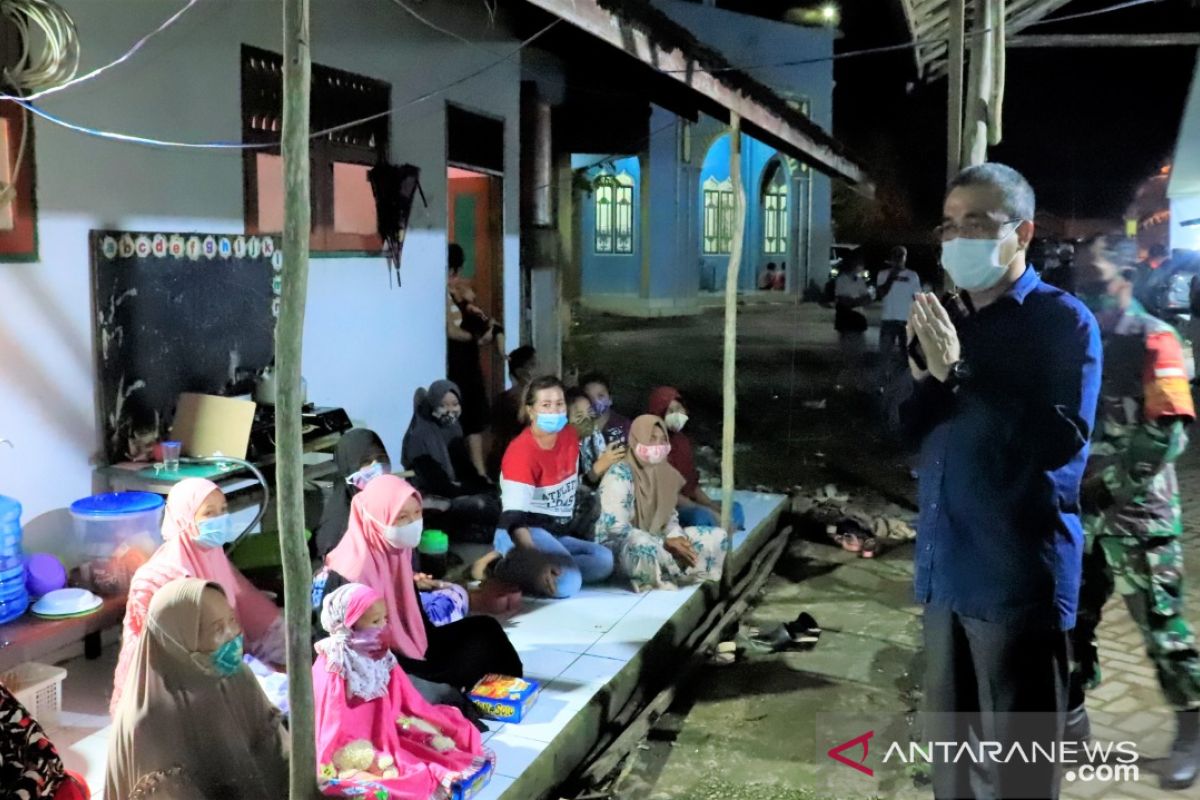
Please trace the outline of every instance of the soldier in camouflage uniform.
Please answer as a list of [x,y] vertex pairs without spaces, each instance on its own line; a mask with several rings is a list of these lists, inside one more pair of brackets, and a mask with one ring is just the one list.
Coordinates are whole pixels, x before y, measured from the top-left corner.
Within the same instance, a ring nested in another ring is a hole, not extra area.
[[1141,632],[1168,702],[1177,710],[1178,735],[1162,779],[1164,788],[1185,789],[1195,782],[1200,761],[1200,659],[1193,630],[1184,616],[1182,530],[1179,489],[1174,463],[1188,443],[1185,428],[1195,417],[1180,339],[1170,326],[1147,313],[1133,297],[1122,240],[1101,236],[1084,248],[1077,266],[1081,298],[1092,308],[1100,323],[1104,347],[1103,383],[1097,421],[1081,496],[1085,533],[1083,580],[1076,628],[1068,730],[1086,736],[1083,689],[1092,688],[1101,680],[1094,636],[1103,606],[1116,586]]

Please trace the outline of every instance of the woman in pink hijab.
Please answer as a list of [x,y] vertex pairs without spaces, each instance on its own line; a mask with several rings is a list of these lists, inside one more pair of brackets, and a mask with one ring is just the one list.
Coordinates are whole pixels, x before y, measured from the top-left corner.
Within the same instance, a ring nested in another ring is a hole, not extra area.
[[245,650],[265,663],[283,665],[286,658],[286,632],[281,611],[269,598],[251,584],[228,560],[223,547],[237,538],[240,531],[234,530],[224,494],[216,484],[204,479],[190,478],[177,483],[169,492],[162,528],[163,543],[147,562],[135,572],[131,581],[124,619],[120,653],[115,674],[110,712],[116,710],[137,642],[143,631],[150,602],[157,591],[176,578],[197,578],[220,584],[245,633]]
[[385,643],[389,620],[386,601],[380,593],[362,584],[348,583],[324,597],[320,621],[330,635],[316,644],[318,656],[312,670],[313,675],[318,762],[322,789],[326,795],[350,796],[364,789],[386,789],[389,797],[410,800],[449,797],[457,786],[476,790],[489,779],[494,766],[494,755],[483,747],[478,730],[455,708],[430,704],[420,696]]
[[489,616],[473,616],[435,628],[425,617],[413,579],[412,557],[423,530],[421,495],[406,481],[390,474],[373,479],[352,501],[348,528],[339,545],[325,558],[325,570],[317,576],[315,594],[327,596],[347,582],[361,583],[374,589],[382,596],[388,613],[384,643],[394,653],[407,675],[469,691],[486,673],[522,677],[522,663],[498,622]]

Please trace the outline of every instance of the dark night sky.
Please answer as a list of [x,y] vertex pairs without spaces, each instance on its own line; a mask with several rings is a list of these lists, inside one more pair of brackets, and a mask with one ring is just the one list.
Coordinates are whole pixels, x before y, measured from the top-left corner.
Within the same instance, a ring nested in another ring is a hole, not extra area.
[[[1171,157],[1196,55],[1195,47],[1100,49],[1009,49],[1003,143],[990,151],[990,158],[1010,164],[1025,173],[1037,190],[1040,208],[1063,216],[1120,217],[1138,183]],[[931,221],[939,207],[945,167],[945,80],[905,88],[915,77],[914,61],[908,52],[840,59],[835,66],[835,134],[869,165],[883,187],[890,184],[911,203],[915,223]],[[1200,5],[1190,0],[1166,0],[1088,19],[1028,28],[1029,33],[1200,31]],[[898,0],[844,0],[842,7],[844,37],[836,45],[839,52],[895,43],[907,36]],[[1055,13],[1060,16],[1114,5],[1117,0],[1075,0]]]

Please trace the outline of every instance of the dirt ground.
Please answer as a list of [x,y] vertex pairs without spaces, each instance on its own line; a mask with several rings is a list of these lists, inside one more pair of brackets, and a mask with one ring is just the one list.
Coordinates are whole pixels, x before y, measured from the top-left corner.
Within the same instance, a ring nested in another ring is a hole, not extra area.
[[[933,796],[916,771],[871,779],[833,763],[823,753],[839,740],[824,741],[822,717],[862,714],[894,718],[909,725],[919,702],[922,665],[919,609],[911,602],[912,545],[899,545],[870,561],[833,547],[817,529],[796,537],[743,625],[764,628],[809,610],[825,629],[818,646],[810,652],[746,655],[730,666],[706,666],[689,684],[609,790],[616,800],[824,800],[871,797],[916,798]],[[809,303],[741,307],[738,350],[737,483],[740,488],[813,489],[830,482],[851,496],[851,505],[888,508],[912,520],[915,488],[907,453],[883,430],[885,398],[873,390],[878,375],[870,359],[860,375],[866,393],[835,391],[837,379],[846,380],[829,311]],[[617,408],[627,415],[640,414],[651,386],[676,385],[689,402],[691,432],[698,445],[717,445],[720,441],[722,316],[715,311],[684,319],[647,321],[583,316],[577,322],[567,348],[567,369],[601,369],[611,377]],[[1141,782],[1127,785],[1076,784],[1063,790],[1070,797],[1172,797],[1200,795],[1159,792],[1153,759],[1169,746],[1173,725],[1127,612],[1117,601],[1109,606],[1101,633],[1105,684],[1088,703],[1103,720],[1097,735],[1136,740],[1144,757]],[[1187,532],[1185,539],[1189,569],[1200,569],[1200,455],[1191,451],[1181,464]],[[704,452],[702,467],[717,472],[716,452]]]

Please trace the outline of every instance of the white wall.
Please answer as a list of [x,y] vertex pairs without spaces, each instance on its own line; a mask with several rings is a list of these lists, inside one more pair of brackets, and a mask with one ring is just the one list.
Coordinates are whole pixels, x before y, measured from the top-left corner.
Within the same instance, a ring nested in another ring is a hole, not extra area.
[[[242,161],[235,152],[160,150],[90,138],[38,120],[35,124],[40,262],[0,265],[0,437],[13,440],[16,450],[0,449],[0,491],[24,504],[27,540],[56,539],[65,520],[61,508],[95,490],[91,461],[99,446],[94,393],[88,230],[95,228],[176,231],[243,232]],[[319,258],[312,260],[304,346],[304,373],[314,402],[345,407],[354,420],[378,430],[396,460],[416,388],[444,376],[446,174],[444,114],[447,101],[506,119],[505,248],[505,320],[510,330],[519,330],[518,154],[519,64],[515,57],[433,99],[402,109],[392,117],[391,160],[419,165],[429,209],[416,202],[403,255],[403,288],[391,288],[382,258]],[[281,51],[280,3],[263,0],[212,0],[201,4],[127,63],[93,82],[44,100],[47,111],[89,126],[189,142],[240,139],[240,44]],[[485,49],[458,43],[421,25],[384,0],[312,0],[312,60],[391,82],[393,108],[490,64],[516,46],[502,26],[488,27],[482,4],[446,0],[421,4],[422,13],[474,40],[490,40]],[[111,60],[181,5],[164,0],[60,0],[77,21],[82,47],[81,73]]]
[[[1200,220],[1200,193],[1170,198],[1170,246],[1172,250],[1177,249],[1200,250],[1200,225],[1193,221]],[[1192,225],[1184,226],[1183,222],[1192,222]]]

